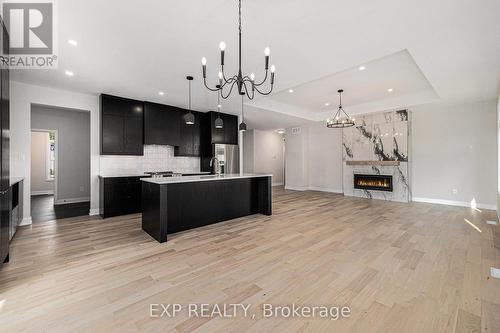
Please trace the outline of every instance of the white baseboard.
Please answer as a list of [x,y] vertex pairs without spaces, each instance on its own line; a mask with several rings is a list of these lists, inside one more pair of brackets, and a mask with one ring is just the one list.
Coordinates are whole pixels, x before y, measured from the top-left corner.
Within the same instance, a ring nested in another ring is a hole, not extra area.
[[343,194],[343,191],[340,189],[336,189],[321,187],[309,187],[308,190],[317,191],[328,192],[332,193],[336,193]]
[[100,213],[99,209],[90,209],[89,213],[89,217],[90,216],[100,215]]
[[52,190],[44,190],[42,191],[31,191],[31,195],[33,196],[40,195],[53,195],[54,193],[54,191]]
[[285,184],[282,182],[275,182],[277,183],[272,183],[273,188],[275,186],[282,186]]
[[[471,203],[469,202],[464,202],[448,200],[436,199],[431,198],[413,197],[411,201],[418,202],[446,205],[472,208]],[[494,210],[498,209],[496,205],[486,204],[477,203],[475,208],[483,209]]]
[[338,193],[342,194],[344,192],[343,191],[338,189],[334,189],[322,187],[309,187],[289,186],[285,186],[286,191],[287,190],[302,191],[308,191],[306,190],[314,191],[318,191],[334,193]]
[[31,215],[30,217],[26,217],[22,219],[21,224],[20,222],[19,226],[23,226],[30,225],[32,224],[32,220]]
[[309,188],[305,187],[291,186],[285,186],[286,191],[287,190],[301,191],[305,191]]
[[57,205],[73,203],[85,202],[90,201],[90,197],[81,197],[79,198],[59,199],[53,204]]

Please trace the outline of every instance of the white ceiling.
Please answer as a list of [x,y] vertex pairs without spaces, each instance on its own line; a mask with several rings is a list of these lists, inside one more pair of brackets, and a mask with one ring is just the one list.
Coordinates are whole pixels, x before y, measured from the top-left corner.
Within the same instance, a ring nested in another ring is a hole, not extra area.
[[[278,128],[306,119],[320,119],[329,113],[320,107],[328,100],[334,108],[337,103],[334,82],[346,90],[344,107],[354,113],[379,110],[388,107],[401,107],[425,103],[431,98],[445,100],[482,100],[496,97],[500,72],[500,0],[471,1],[467,0],[374,0],[370,1],[278,0],[243,0],[243,65],[245,73],[255,72],[258,79],[262,74],[264,46],[271,46],[271,63],[277,66],[275,94],[248,103],[258,108],[248,112],[250,127],[267,128],[272,125]],[[59,70],[20,70],[13,74],[14,80],[95,94],[103,92],[185,107],[187,100],[186,74],[194,74],[193,109],[204,111],[216,108],[216,97],[202,88],[200,59],[204,55],[208,60],[208,72],[212,85],[216,82],[219,41],[224,40],[227,44],[226,61],[228,73],[236,71],[237,29],[237,0],[186,1],[58,0]],[[408,56],[410,67],[397,62],[384,64],[392,71],[376,79],[370,72],[380,62],[402,54]],[[240,100],[235,98],[223,103],[224,112],[240,113]],[[395,79],[391,97],[384,98],[391,75]],[[429,84],[425,93],[416,93],[422,83]],[[65,69],[75,71],[75,77],[64,76]],[[68,45],[67,39],[78,40],[78,47]],[[355,70],[363,63],[367,68],[363,73]],[[359,78],[359,73],[371,78],[368,83]],[[408,89],[412,98],[401,98]],[[165,96],[159,96],[157,91],[165,91]],[[286,92],[291,88],[297,91],[292,94]]]

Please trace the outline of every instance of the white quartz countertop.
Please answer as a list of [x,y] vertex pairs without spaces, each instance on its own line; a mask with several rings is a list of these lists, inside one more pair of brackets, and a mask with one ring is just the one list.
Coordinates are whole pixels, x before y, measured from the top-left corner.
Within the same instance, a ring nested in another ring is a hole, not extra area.
[[22,177],[10,177],[10,186],[11,186],[25,179]]
[[122,174],[107,174],[99,175],[100,178],[112,178],[129,177],[147,177],[150,175],[144,174],[140,174],[142,173],[137,174],[129,173],[124,173]]
[[[152,176],[150,174],[136,173],[121,173],[116,174],[102,174],[98,176],[101,178],[113,178],[132,177],[148,177]],[[184,173],[176,172],[175,173],[184,175],[182,176],[185,177],[189,177],[189,176],[194,174],[198,175],[210,175],[210,172],[188,172]],[[188,176],[183,176],[186,175]]]
[[151,178],[146,178],[140,179],[143,181],[158,184],[186,183],[188,182],[211,181],[219,181],[233,179],[255,178],[262,177],[272,177],[272,174],[263,174],[243,173],[238,174],[232,174],[210,175],[189,176],[177,177]]

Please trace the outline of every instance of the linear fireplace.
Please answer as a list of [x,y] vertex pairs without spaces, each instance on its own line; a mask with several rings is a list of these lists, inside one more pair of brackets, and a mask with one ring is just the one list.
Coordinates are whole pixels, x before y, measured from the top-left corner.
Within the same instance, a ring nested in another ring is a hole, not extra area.
[[392,175],[383,175],[361,174],[354,174],[354,188],[356,189],[373,190],[386,191],[393,192],[393,186]]

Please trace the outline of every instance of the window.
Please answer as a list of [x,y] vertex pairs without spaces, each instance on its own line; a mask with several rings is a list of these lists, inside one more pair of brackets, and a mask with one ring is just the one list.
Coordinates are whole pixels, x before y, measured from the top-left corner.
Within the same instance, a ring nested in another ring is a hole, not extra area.
[[47,149],[47,180],[54,180],[55,174],[55,133],[53,132],[49,132],[48,134]]

